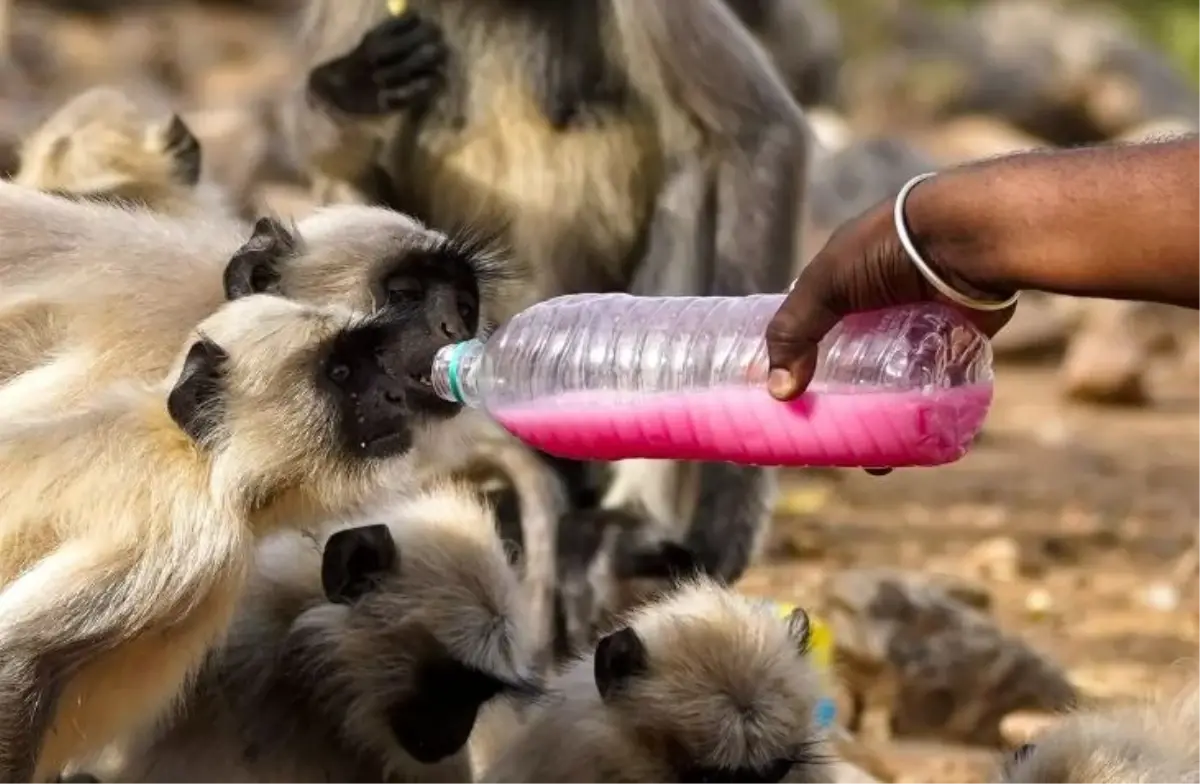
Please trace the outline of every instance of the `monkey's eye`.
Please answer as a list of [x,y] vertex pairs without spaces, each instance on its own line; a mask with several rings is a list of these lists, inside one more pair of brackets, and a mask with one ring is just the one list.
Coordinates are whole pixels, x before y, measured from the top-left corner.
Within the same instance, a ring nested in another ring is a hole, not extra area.
[[342,384],[349,380],[351,375],[351,371],[348,365],[338,362],[334,362],[329,365],[327,369],[327,373],[330,380],[337,384]]
[[464,293],[460,293],[457,299],[458,312],[463,321],[469,324],[475,320],[477,313],[477,303],[474,297],[469,294]]
[[386,283],[388,301],[394,303],[420,301],[424,295],[424,288],[421,282],[416,278],[400,275],[389,277]]

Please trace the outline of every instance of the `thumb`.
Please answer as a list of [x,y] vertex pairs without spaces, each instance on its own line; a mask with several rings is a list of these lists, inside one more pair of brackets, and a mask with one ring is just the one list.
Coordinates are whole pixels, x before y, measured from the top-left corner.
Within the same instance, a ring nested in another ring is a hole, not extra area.
[[772,367],[768,377],[768,390],[772,396],[781,401],[791,400],[803,393],[810,383],[815,373],[817,353],[814,349],[799,355],[797,359],[789,361],[786,365],[778,367]]
[[820,340],[838,321],[839,317],[806,292],[802,286],[794,289],[784,301],[766,329],[766,339],[770,371],[767,388],[773,396],[782,401],[794,399],[805,391],[816,372]]

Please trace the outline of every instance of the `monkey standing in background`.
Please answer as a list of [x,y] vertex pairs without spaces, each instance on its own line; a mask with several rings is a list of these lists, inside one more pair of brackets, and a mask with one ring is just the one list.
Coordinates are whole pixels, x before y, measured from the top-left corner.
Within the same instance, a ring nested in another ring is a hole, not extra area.
[[[721,0],[414,0],[405,12],[391,17],[383,0],[310,0],[302,32],[302,55],[310,70],[286,118],[298,153],[323,177],[352,184],[363,193],[443,230],[493,219],[516,257],[535,270],[531,301],[566,293],[617,290],[646,295],[737,295],[785,289],[795,262],[796,227],[803,198],[808,138],[804,117],[763,50]],[[774,472],[729,464],[662,464],[658,471],[640,461],[617,465],[611,488],[596,494],[605,506],[628,508],[673,528],[711,574],[730,580],[740,577],[773,505]],[[543,595],[540,611],[549,614],[552,597]],[[526,541],[526,551],[548,543]]]

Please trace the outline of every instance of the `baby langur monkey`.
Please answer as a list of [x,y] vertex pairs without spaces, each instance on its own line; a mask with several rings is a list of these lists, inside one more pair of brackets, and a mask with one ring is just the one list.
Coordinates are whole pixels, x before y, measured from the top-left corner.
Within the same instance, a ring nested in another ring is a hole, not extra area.
[[301,534],[285,532],[263,543],[258,564],[227,643],[210,658],[177,723],[167,726],[148,747],[126,753],[127,766],[102,777],[113,781],[472,781],[465,747],[481,706],[495,697],[535,697],[541,689],[532,675],[532,651],[517,584],[489,513],[466,487],[444,483],[381,512],[386,523],[336,529],[323,546]]
[[1192,683],[1184,693],[1175,699],[1160,703],[1098,712],[1081,711],[1069,716],[1034,740],[1014,751],[1004,763],[997,780],[1005,783],[1117,784],[1121,782],[1200,782],[1200,704],[1196,684]]
[[143,106],[125,92],[109,86],[91,88],[67,101],[23,142],[18,170],[12,179],[15,183],[71,198],[100,200],[136,206],[176,217],[233,216],[233,209],[218,186],[202,179],[202,147],[180,115]]
[[738,595],[706,579],[683,584],[677,591],[632,613],[627,626],[602,637],[593,654],[577,662],[552,684],[553,694],[483,775],[482,780],[493,782],[816,782],[833,780],[826,740],[815,715],[821,687],[818,673],[806,657],[811,631],[807,615],[799,609],[784,621],[767,605]]
[[267,295],[232,301],[198,326],[163,382],[131,382],[68,414],[51,405],[40,414],[0,422],[0,781],[39,781],[116,740],[134,735],[165,710],[229,625],[258,537],[284,524],[302,526],[348,514],[387,489],[403,490],[404,468],[458,406],[441,401],[417,378],[434,348],[420,312],[405,317],[362,317],[337,307],[321,308]]

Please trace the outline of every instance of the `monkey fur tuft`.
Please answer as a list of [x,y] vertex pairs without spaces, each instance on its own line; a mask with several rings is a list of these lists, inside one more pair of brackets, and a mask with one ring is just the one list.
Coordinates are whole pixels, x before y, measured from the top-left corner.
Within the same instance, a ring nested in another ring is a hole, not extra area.
[[1105,711],[1080,711],[1066,717],[1061,722],[1011,753],[1002,765],[997,781],[1034,784],[1043,782],[1116,784],[1120,782],[1200,782],[1200,702],[1194,681],[1181,695],[1155,704],[1146,704]]

